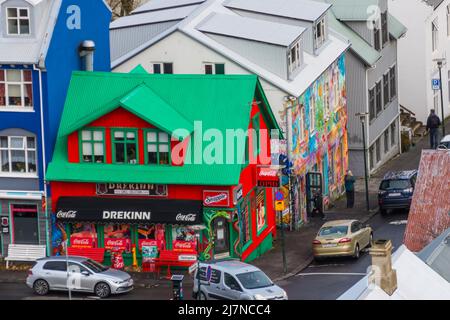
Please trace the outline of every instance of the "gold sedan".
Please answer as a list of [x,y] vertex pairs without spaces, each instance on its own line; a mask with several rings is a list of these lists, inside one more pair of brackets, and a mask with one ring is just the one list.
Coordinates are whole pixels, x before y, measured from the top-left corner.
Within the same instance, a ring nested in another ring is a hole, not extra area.
[[361,222],[356,220],[338,220],[336,221],[329,221],[322,226],[313,242],[313,254],[315,259],[340,256],[351,256],[357,259],[360,255],[360,251],[366,247],[370,247],[373,239],[373,230],[369,225],[363,226]]

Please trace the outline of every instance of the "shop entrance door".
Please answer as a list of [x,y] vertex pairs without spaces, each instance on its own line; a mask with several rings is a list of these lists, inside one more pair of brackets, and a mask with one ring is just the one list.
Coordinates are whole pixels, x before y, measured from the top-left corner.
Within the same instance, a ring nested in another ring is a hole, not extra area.
[[226,257],[230,255],[229,236],[228,222],[225,218],[220,217],[213,220],[214,243],[214,258],[221,258]]
[[18,244],[30,244],[37,245],[39,244],[38,231],[38,218],[37,207],[34,205],[13,205],[11,206],[13,221],[13,243]]
[[321,195],[323,194],[322,174],[317,172],[312,172],[307,174],[306,184],[307,206],[307,213],[310,218],[311,218],[314,207],[314,195],[317,193]]

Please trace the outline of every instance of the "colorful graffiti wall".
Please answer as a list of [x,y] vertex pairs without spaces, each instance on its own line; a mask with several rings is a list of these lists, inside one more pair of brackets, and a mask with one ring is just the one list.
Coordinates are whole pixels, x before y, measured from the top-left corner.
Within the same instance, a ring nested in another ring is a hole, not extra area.
[[296,228],[308,219],[306,212],[308,188],[306,182],[306,175],[311,172],[321,173],[323,178],[322,182],[323,200],[326,205],[342,193],[345,173],[348,167],[348,151],[346,126],[347,122],[345,67],[345,56],[343,55],[328,68],[306,91],[298,100],[298,105],[292,109],[291,115],[292,119],[291,136],[292,141],[290,154],[293,165],[294,176],[291,180],[292,211],[290,224]]

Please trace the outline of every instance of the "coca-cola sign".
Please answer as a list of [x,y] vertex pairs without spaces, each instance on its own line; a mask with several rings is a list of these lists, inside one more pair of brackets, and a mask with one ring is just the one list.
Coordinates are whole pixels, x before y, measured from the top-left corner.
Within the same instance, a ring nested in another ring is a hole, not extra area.
[[104,242],[104,246],[106,250],[113,250],[117,249],[120,250],[124,250],[129,249],[130,245],[130,239],[122,238],[105,238]]
[[195,252],[196,250],[196,245],[195,241],[173,241],[173,251],[180,252]]
[[77,216],[77,211],[74,210],[64,211],[61,210],[56,213],[56,217],[59,219],[75,219]]
[[91,237],[71,237],[71,247],[76,248],[93,248],[94,246],[94,239]]
[[261,167],[257,169],[257,185],[260,187],[272,188],[281,186],[280,185],[280,181],[279,172],[277,169],[274,169],[266,167]]
[[229,192],[227,191],[204,191],[203,194],[203,202],[204,206],[211,207],[229,207],[230,205],[230,201]]
[[196,214],[186,214],[178,213],[176,217],[176,221],[179,222],[195,222],[196,220]]

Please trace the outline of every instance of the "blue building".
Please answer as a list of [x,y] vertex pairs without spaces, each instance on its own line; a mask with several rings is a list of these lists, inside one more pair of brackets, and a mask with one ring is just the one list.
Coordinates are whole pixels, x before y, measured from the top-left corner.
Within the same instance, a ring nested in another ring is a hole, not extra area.
[[64,102],[72,71],[83,70],[110,71],[109,26],[111,18],[111,11],[106,3],[102,0],[0,0],[0,215],[3,226],[0,230],[0,256],[5,255],[8,243],[49,245],[49,229],[51,225],[47,211],[50,191],[45,181],[46,167],[51,158]]

